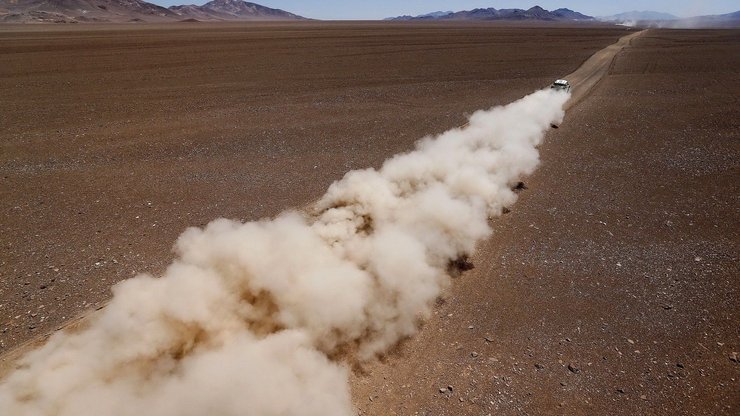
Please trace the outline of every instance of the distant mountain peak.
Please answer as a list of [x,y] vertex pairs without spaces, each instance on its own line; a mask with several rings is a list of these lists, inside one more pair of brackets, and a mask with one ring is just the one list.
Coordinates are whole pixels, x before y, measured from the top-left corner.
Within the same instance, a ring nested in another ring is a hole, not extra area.
[[173,6],[169,8],[183,17],[204,20],[288,20],[303,19],[302,17],[279,9],[271,8],[242,0],[212,0],[201,6],[192,5],[186,6]]

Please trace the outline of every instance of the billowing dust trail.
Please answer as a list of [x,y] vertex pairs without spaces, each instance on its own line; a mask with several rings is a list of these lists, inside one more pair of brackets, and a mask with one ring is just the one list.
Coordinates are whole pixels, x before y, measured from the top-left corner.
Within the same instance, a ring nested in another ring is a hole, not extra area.
[[417,331],[420,322],[429,316],[433,302],[448,282],[451,269],[473,252],[477,241],[490,236],[489,217],[499,215],[517,199],[512,187],[539,164],[537,148],[550,124],[561,121],[569,94],[544,89],[506,106],[472,114],[468,127],[421,139],[413,151],[388,159],[379,170],[369,169],[349,172],[306,212],[287,211],[273,219],[244,223],[219,218],[202,229],[190,228],[176,242],[177,257],[161,277],[141,275],[114,285],[112,302],[79,330],[56,333],[44,346],[26,355],[0,387],[0,407],[15,415],[246,415],[348,415],[353,413],[346,366],[340,358],[369,360]]

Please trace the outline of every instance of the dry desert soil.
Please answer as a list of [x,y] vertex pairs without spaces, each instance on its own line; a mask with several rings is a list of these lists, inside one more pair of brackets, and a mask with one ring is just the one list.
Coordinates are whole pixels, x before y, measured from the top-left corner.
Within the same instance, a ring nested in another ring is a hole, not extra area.
[[[51,332],[76,316],[106,303],[112,284],[140,272],[158,273],[173,258],[169,248],[182,230],[220,217],[253,220],[311,202],[348,170],[379,165],[386,157],[410,149],[415,139],[465,123],[465,113],[515,100],[578,68],[590,56],[631,31],[622,27],[524,27],[476,24],[301,23],[293,24],[195,24],[95,26],[0,26],[0,249],[0,355]],[[740,31],[650,31],[619,53],[604,78],[569,110],[564,124],[550,132],[542,149],[542,164],[510,214],[494,221],[495,236],[482,244],[473,262],[476,268],[456,279],[419,335],[382,360],[354,372],[353,389],[359,413],[375,415],[598,414],[734,414],[739,408],[740,299],[738,295],[738,196]]]

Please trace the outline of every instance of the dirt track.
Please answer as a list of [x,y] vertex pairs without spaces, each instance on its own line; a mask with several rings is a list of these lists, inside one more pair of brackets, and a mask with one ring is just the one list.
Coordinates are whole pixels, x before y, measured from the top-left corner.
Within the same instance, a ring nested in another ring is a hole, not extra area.
[[573,87],[571,92],[572,96],[566,106],[566,110],[571,108],[577,104],[587,96],[596,85],[608,72],[617,54],[621,52],[624,48],[630,45],[633,40],[647,32],[643,30],[623,37],[613,44],[595,53],[575,71],[565,77],[570,82]]

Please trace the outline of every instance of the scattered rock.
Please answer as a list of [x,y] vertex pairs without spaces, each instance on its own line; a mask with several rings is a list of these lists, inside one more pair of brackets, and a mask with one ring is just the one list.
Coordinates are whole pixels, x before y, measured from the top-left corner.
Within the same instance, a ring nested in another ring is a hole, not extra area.
[[738,363],[740,359],[738,357],[738,353],[736,352],[732,352],[729,356],[728,358],[733,362]]
[[449,262],[448,266],[448,270],[453,276],[457,276],[463,272],[473,269],[475,267],[473,263],[469,261],[469,257],[466,255],[462,255],[457,258]]
[[579,373],[581,371],[580,368],[576,367],[574,364],[570,363],[569,363],[567,367],[569,371],[575,374]]
[[514,192],[520,192],[524,190],[528,189],[525,183],[521,181],[519,182],[511,188]]
[[470,353],[471,357],[476,358],[480,355],[476,352],[474,351]]
[[483,336],[485,341],[490,343],[494,341],[493,337],[490,335]]

